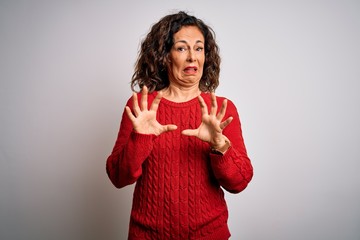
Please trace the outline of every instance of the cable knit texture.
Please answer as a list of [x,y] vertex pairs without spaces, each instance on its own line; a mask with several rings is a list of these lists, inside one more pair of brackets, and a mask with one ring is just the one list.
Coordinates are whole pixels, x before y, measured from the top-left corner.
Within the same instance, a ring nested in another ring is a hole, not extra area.
[[[175,103],[163,98],[158,106],[157,118],[160,124],[174,124],[178,126],[177,130],[164,133],[159,136],[135,133],[129,118],[124,111],[118,137],[112,152],[108,158],[106,168],[108,176],[114,185],[119,188],[136,182],[133,198],[129,232],[129,239],[163,240],[168,239],[225,240],[229,238],[230,234],[227,223],[228,215],[223,189],[233,193],[238,193],[245,189],[253,176],[253,169],[245,148],[241,130],[240,120],[236,108],[229,99],[225,119],[231,116],[235,119],[224,129],[223,134],[231,141],[231,146],[224,155],[211,154],[209,144],[194,137],[182,135],[181,131],[185,129],[195,129],[201,124],[201,109],[197,98],[181,103]],[[210,94],[201,93],[209,109],[211,105]],[[148,95],[149,107],[157,93],[153,92]],[[219,109],[224,99],[217,96]],[[130,98],[126,105],[132,107],[132,102]],[[138,94],[139,100],[142,94]]]

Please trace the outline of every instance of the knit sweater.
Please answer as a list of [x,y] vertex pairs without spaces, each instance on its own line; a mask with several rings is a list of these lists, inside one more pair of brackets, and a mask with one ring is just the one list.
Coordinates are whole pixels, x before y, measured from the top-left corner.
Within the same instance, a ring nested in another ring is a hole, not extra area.
[[[106,169],[111,182],[118,188],[135,183],[129,229],[129,239],[145,239],[150,240],[181,239],[224,240],[229,238],[230,234],[227,223],[228,217],[228,211],[224,196],[223,188],[232,193],[238,193],[245,189],[253,176],[253,170],[250,160],[247,155],[242,135],[240,120],[235,106],[229,99],[224,120],[232,115],[233,121],[223,130],[223,134],[230,140],[231,145],[224,155],[215,154],[211,152],[209,143],[204,142],[197,138],[183,135],[181,131],[185,129],[195,129],[201,124],[201,109],[197,98],[184,102],[178,103],[162,98],[157,111],[157,119],[160,124],[174,124],[178,127],[175,131],[166,132],[158,136],[141,134],[134,131],[130,120],[124,110],[117,139],[111,155],[107,159]],[[201,93],[209,109],[211,105],[210,93]],[[157,93],[149,93],[148,99],[149,107]],[[217,96],[219,109],[224,99]],[[132,107],[132,102],[130,98],[126,105]],[[142,98],[139,93],[138,98]]]

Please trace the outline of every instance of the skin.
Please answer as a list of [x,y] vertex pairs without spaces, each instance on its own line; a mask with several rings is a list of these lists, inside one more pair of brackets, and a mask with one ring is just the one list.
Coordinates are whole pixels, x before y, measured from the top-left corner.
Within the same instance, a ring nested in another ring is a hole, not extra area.
[[169,54],[168,73],[170,85],[164,92],[164,97],[170,100],[181,102],[192,99],[200,94],[198,86],[202,76],[205,59],[205,52],[204,48],[205,40],[200,30],[194,26],[182,27],[173,37],[174,43]]
[[194,26],[187,26],[181,28],[178,32],[174,34],[174,44],[170,52],[168,71],[170,83],[169,88],[159,91],[149,109],[147,98],[148,94],[148,90],[146,86],[141,90],[141,98],[140,103],[135,92],[133,94],[133,113],[129,107],[126,107],[126,112],[132,122],[135,131],[142,134],[152,134],[159,135],[165,132],[177,129],[177,126],[172,124],[166,125],[161,125],[156,119],[157,109],[162,97],[175,102],[183,102],[198,97],[199,103],[201,107],[202,117],[202,121],[200,125],[197,129],[188,129],[181,132],[185,135],[197,137],[203,141],[208,142],[212,148],[218,149],[222,152],[225,153],[229,146],[229,140],[222,133],[223,129],[234,119],[230,117],[223,121],[227,105],[227,100],[224,100],[217,114],[218,107],[215,94],[211,92],[211,103],[210,112],[205,103],[198,86],[202,76],[205,59],[204,45],[205,43],[204,38],[200,30]]

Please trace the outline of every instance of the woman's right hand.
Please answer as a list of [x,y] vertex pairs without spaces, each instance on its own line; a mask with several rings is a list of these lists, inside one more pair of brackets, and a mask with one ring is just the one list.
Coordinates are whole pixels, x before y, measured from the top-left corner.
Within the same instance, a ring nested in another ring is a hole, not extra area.
[[177,126],[172,124],[166,125],[161,125],[156,119],[156,117],[158,106],[162,97],[162,93],[160,90],[157,95],[154,99],[149,110],[148,107],[148,90],[146,86],[144,86],[141,91],[141,99],[139,105],[137,94],[133,92],[133,113],[130,108],[131,107],[126,106],[126,112],[131,121],[133,125],[134,130],[138,133],[143,134],[154,134],[157,136],[165,132],[170,131],[177,129]]

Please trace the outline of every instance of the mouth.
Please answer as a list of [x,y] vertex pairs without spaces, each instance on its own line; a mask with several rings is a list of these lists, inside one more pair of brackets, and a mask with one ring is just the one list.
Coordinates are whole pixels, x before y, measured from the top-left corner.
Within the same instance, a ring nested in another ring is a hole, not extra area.
[[195,66],[189,66],[185,68],[184,71],[185,73],[189,74],[193,74],[197,72],[198,68]]

